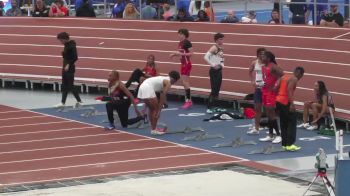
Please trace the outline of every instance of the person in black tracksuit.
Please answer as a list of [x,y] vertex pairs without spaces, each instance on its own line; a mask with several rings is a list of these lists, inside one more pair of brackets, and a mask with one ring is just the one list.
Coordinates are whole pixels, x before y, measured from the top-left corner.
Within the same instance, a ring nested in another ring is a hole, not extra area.
[[70,92],[71,91],[76,99],[77,103],[76,102],[75,107],[79,107],[82,103],[81,99],[78,92],[74,87],[75,64],[75,63],[78,59],[77,49],[76,47],[76,43],[74,40],[70,40],[69,35],[69,34],[65,32],[62,32],[57,35],[57,39],[64,45],[64,49],[62,53],[63,60],[62,75],[62,96],[61,103],[57,105],[56,106],[56,107],[60,107],[65,106],[65,103],[67,98],[68,92]]
[[214,35],[215,46],[214,44],[205,55],[204,58],[210,66],[209,75],[210,76],[211,92],[209,97],[207,114],[208,113],[214,113],[213,108],[212,108],[215,103],[215,100],[219,97],[219,93],[221,88],[222,80],[222,68],[224,67],[224,63],[223,48],[222,49],[224,35],[220,33],[218,33]]
[[[109,125],[104,128],[110,130],[115,129],[114,121],[114,117],[113,110],[117,111],[122,127],[125,128],[142,120],[146,120],[146,115],[142,115],[139,111],[134,97],[126,87],[119,79],[119,72],[115,70],[109,74],[108,82],[109,80],[109,88],[110,94],[109,96],[110,100],[106,104],[106,109],[109,122]],[[135,112],[137,114],[137,118],[128,119],[129,115],[129,108],[132,102],[134,106]]]

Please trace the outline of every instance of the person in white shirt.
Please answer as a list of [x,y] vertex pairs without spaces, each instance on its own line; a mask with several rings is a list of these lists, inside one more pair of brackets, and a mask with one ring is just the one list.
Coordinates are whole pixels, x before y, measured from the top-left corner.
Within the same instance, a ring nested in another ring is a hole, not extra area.
[[241,18],[241,22],[244,23],[257,23],[256,14],[256,12],[252,10],[250,11],[249,11],[248,15]]
[[219,96],[219,92],[221,87],[222,81],[222,70],[224,66],[223,42],[224,35],[222,33],[218,33],[214,35],[214,37],[215,45],[212,46],[205,55],[204,58],[206,62],[210,65],[209,76],[210,76],[211,92],[209,97],[207,113],[212,113],[214,112],[213,107],[215,101]]
[[[138,98],[144,101],[149,112],[149,118],[151,126],[151,135],[160,135],[165,134],[165,129],[156,128],[162,107],[166,100],[166,95],[172,84],[176,83],[180,78],[180,74],[176,71],[170,71],[168,76],[158,76],[152,77],[147,79],[140,85],[138,93]],[[160,97],[158,101],[156,93],[160,93]]]

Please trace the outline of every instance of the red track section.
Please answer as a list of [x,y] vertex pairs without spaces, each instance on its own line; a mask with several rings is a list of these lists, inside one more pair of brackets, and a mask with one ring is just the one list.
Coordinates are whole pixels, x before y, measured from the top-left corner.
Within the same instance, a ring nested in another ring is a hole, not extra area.
[[350,113],[350,104],[347,100],[350,95],[348,74],[350,70],[350,61],[347,57],[350,52],[348,45],[350,41],[348,29],[338,29],[292,26],[247,25],[237,24],[177,23],[146,21],[128,21],[101,19],[79,19],[75,18],[65,19],[4,18],[0,18],[0,73],[9,73],[60,76],[61,60],[60,52],[62,48],[55,38],[57,32],[68,31],[78,43],[80,59],[77,64],[78,69],[77,76],[87,78],[105,79],[112,68],[122,71],[122,79],[125,80],[133,69],[143,67],[148,54],[152,53],[156,55],[157,63],[164,74],[173,69],[179,69],[179,62],[175,59],[170,59],[169,54],[176,49],[178,40],[176,32],[180,28],[188,28],[190,32],[190,38],[193,43],[195,54],[193,58],[194,65],[191,80],[191,85],[201,91],[209,90],[208,67],[203,59],[203,55],[212,44],[212,37],[215,32],[221,32],[225,34],[225,68],[222,94],[230,95],[234,92],[241,93],[249,93],[253,90],[249,82],[247,71],[249,64],[254,59],[256,47],[265,47],[274,52],[278,58],[278,62],[285,71],[290,72],[297,66],[304,66],[306,70],[306,76],[301,80],[297,94],[297,101],[309,100],[314,96],[312,91],[315,81],[320,80],[325,81],[330,91],[332,91],[337,108],[344,113]]
[[219,154],[185,146],[120,131],[106,132],[102,128],[69,120],[0,105],[0,184],[8,186],[56,181],[128,174],[172,170],[204,166],[236,163],[268,171],[277,172],[285,171],[282,169],[264,165],[234,157]]

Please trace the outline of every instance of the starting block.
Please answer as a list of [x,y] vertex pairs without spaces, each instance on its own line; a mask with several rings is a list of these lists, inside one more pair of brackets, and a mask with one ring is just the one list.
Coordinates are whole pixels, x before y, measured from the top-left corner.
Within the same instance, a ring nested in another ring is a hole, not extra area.
[[235,148],[240,147],[244,145],[257,145],[257,143],[253,141],[244,141],[241,137],[237,137],[237,138],[230,142],[217,144],[211,147],[214,147],[212,148],[227,147],[231,147]]
[[205,132],[203,128],[199,127],[188,127],[188,126],[183,129],[184,130],[170,131],[170,130],[165,133],[167,134],[171,134],[184,133],[184,134],[188,133],[197,132],[197,131],[201,132]]
[[276,147],[278,148],[274,147],[271,143],[270,145],[264,146],[262,149],[254,150],[248,153],[249,154],[270,154],[280,152],[285,152],[286,150],[281,147]]
[[204,131],[194,136],[185,137],[183,140],[184,141],[201,141],[209,139],[222,138],[223,138],[225,137],[221,134],[216,134],[210,135],[206,132]]
[[90,106],[84,107],[84,106],[76,108],[74,108],[70,106],[63,106],[65,107],[61,107],[56,110],[59,112],[63,112],[76,111],[91,110],[96,110],[94,107]]

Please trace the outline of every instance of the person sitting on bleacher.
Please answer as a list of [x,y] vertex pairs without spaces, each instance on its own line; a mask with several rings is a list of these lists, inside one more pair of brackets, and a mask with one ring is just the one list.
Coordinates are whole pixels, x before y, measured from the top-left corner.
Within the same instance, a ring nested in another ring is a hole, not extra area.
[[41,0],[37,0],[35,4],[34,11],[32,12],[32,16],[35,17],[48,17],[49,15],[49,10],[46,6],[44,2]]
[[61,0],[55,0],[52,4],[50,8],[49,15],[51,17],[64,17],[69,16],[69,12],[68,8],[64,6],[64,2]]
[[9,9],[7,10],[5,15],[8,16],[22,16],[22,13],[19,7],[17,7],[17,2],[14,0],[11,2],[11,7],[12,5],[11,9]]
[[[274,9],[275,10],[272,10],[271,14],[271,18],[268,22],[268,24],[280,24],[280,15],[279,11]],[[281,20],[281,23],[284,24],[284,22],[285,21]]]
[[155,8],[151,6],[150,0],[146,0],[146,6],[141,9],[142,17],[142,19],[150,20],[158,18],[157,17],[157,12]]
[[250,11],[249,11],[248,15],[241,18],[241,22],[244,23],[257,23],[256,14],[256,12],[252,10]]
[[117,0],[116,4],[114,6],[112,12],[112,16],[110,17],[117,18],[123,18],[123,14],[126,4],[124,0]]
[[183,9],[179,9],[177,15],[172,16],[168,18],[168,20],[173,21],[178,21],[182,22],[189,21],[194,21],[194,19],[185,12],[187,11]]
[[3,1],[0,1],[0,16],[4,16],[5,14],[4,5]]
[[[300,128],[305,128],[309,130],[314,130],[318,129],[318,121],[325,115],[330,113],[330,108],[334,113],[335,108],[333,100],[326,87],[325,83],[322,81],[316,81],[314,90],[315,96],[315,100],[313,101],[305,102],[304,104],[303,119],[303,123],[297,126]],[[311,110],[313,118],[313,120],[310,125],[308,121],[309,114],[309,110]]]
[[173,15],[170,9],[170,5],[168,4],[163,4],[163,8],[164,12],[162,16],[164,20],[169,20],[167,19]]
[[221,23],[238,23],[239,21],[239,20],[236,16],[234,11],[233,10],[229,10],[228,12],[227,10],[227,14],[221,21]]
[[89,0],[83,0],[83,5],[78,8],[76,12],[76,17],[96,17],[96,15],[93,7],[89,4]]
[[209,22],[209,20],[210,20],[208,16],[204,10],[200,10],[198,13],[198,14],[195,20],[193,21],[200,22]]
[[140,19],[140,14],[136,8],[134,4],[130,3],[128,3],[125,8],[123,14],[123,19],[130,19],[135,20]]
[[320,26],[333,27],[343,27],[344,23],[344,18],[340,12],[339,14],[338,7],[336,4],[333,4],[330,6],[331,8],[330,12],[322,16],[320,23]]

